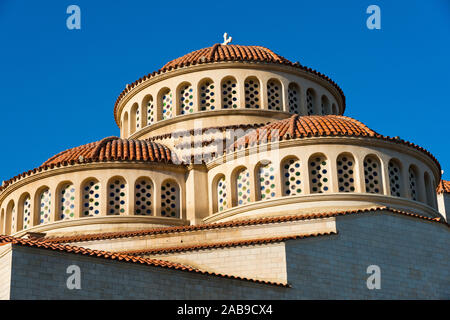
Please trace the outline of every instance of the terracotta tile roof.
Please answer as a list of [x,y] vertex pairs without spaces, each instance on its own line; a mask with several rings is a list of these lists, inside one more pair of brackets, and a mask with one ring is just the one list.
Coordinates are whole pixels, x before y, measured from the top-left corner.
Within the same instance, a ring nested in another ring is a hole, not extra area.
[[290,286],[287,284],[260,280],[223,274],[202,270],[178,263],[155,259],[144,258],[137,256],[90,249],[86,248],[59,244],[27,239],[18,238],[10,236],[0,236],[0,244],[6,244],[10,243],[16,245],[50,250],[81,255],[118,261],[132,263],[177,270],[225,278],[232,279],[249,281],[257,283],[286,287]]
[[436,189],[437,193],[450,193],[450,181],[442,180],[441,180]]
[[312,237],[316,237],[328,235],[334,235],[338,232],[325,232],[323,233],[317,233],[298,235],[287,236],[248,240],[223,242],[207,244],[203,244],[186,246],[181,246],[162,248],[156,248],[143,250],[139,250],[125,251],[120,253],[125,253],[131,255],[158,254],[161,254],[178,252],[208,249],[225,248],[229,247],[244,246],[264,244],[281,242]]
[[125,95],[142,82],[159,75],[176,69],[193,65],[219,62],[230,61],[242,61],[262,63],[270,63],[291,66],[316,75],[332,84],[338,91],[342,97],[345,111],[345,97],[341,88],[331,79],[327,76],[317,71],[302,65],[298,62],[294,63],[283,57],[264,47],[260,46],[226,45],[216,44],[212,46],[194,51],[171,61],[165,64],[161,69],[157,71],[142,77],[126,87],[120,94],[115,103],[114,110],[114,116],[117,124],[119,127],[119,120],[116,113],[119,103]]
[[238,220],[216,223],[196,225],[156,228],[143,230],[103,233],[90,234],[77,236],[55,237],[45,237],[42,241],[53,243],[69,243],[101,240],[143,236],[195,231],[245,226],[266,224],[305,220],[309,220],[357,214],[382,212],[387,211],[391,213],[407,216],[433,222],[442,223],[448,226],[446,222],[441,218],[431,218],[408,212],[399,210],[384,206],[363,209],[342,211],[332,212],[316,213],[304,215],[294,215],[253,219],[243,220]]
[[177,163],[176,153],[172,152],[169,148],[159,143],[147,140],[121,139],[117,137],[108,137],[99,141],[90,143],[63,151],[57,154],[46,161],[39,167],[20,174],[4,182],[0,188],[0,192],[9,185],[19,180],[35,173],[40,172],[59,167],[84,163],[115,161],[134,161],[138,162]]
[[[397,137],[390,137],[381,135],[369,128],[358,120],[346,116],[334,115],[322,115],[300,116],[295,114],[289,118],[273,122],[258,128],[237,140],[230,148],[231,152],[239,148],[252,146],[261,143],[266,143],[278,138],[279,141],[309,137],[338,136],[365,137],[379,139],[407,145],[427,154],[437,165],[440,171],[440,165],[436,158],[427,150],[415,144],[401,139]],[[278,134],[278,137],[271,135]]]

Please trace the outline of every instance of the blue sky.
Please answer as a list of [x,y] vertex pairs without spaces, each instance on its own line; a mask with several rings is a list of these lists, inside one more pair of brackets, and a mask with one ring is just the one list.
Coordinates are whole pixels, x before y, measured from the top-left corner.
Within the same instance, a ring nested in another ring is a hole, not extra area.
[[[400,137],[424,147],[436,156],[445,172],[443,177],[450,180],[450,152],[447,141],[447,125],[450,114],[450,0],[414,1],[364,1],[360,0],[332,1],[144,1],[95,1],[91,0],[45,1],[0,0],[0,82],[3,140],[0,161],[0,180],[5,180],[39,165],[54,154],[63,150],[120,133],[112,117],[115,100],[126,84],[160,68],[164,63],[191,51],[221,42],[223,33],[228,31],[235,44],[264,46],[293,61],[298,61],[329,76],[339,84],[347,98],[346,115],[358,119],[381,134]],[[81,7],[81,30],[67,30],[66,25],[66,9],[71,3]],[[381,7],[381,30],[369,30],[366,26],[366,9],[371,3]]]

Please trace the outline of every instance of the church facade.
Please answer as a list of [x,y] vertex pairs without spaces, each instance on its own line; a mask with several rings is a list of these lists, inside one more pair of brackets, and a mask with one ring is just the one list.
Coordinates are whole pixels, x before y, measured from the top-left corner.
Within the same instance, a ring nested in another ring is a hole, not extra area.
[[355,119],[345,116],[346,103],[343,91],[326,75],[287,59],[264,47],[236,45],[225,42],[192,52],[169,62],[160,69],[126,86],[114,105],[114,118],[120,130],[120,137],[111,137],[60,152],[37,167],[2,183],[0,195],[0,299],[445,299],[450,299],[448,214],[450,183],[441,179],[441,167],[436,158],[424,148],[396,137],[383,136]]

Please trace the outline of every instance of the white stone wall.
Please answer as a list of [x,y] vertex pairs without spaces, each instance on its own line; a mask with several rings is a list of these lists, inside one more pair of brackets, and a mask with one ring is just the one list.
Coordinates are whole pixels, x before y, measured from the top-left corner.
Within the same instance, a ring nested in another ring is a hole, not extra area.
[[167,260],[177,262],[213,272],[250,278],[281,283],[287,283],[285,247],[285,243],[276,243],[261,245],[254,245],[215,249],[188,251],[186,252],[167,254],[153,255],[147,256],[156,259]]
[[0,300],[8,300],[10,297],[11,273],[12,261],[12,252],[10,249],[11,246],[7,244],[7,245],[0,246]]

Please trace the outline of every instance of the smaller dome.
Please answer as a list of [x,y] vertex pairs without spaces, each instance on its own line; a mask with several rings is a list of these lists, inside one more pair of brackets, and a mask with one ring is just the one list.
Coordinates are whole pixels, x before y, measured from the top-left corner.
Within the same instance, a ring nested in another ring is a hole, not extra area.
[[161,144],[144,140],[122,139],[115,137],[108,137],[99,141],[90,143],[64,151],[52,157],[42,164],[42,166],[49,166],[62,163],[79,162],[91,162],[114,161],[133,161],[156,162],[161,162],[172,163],[174,153],[168,148]]
[[320,116],[316,115],[310,116],[304,116],[294,115],[289,118],[270,123],[265,126],[261,127],[238,139],[234,145],[234,148],[244,147],[256,143],[271,141],[273,133],[277,132],[280,140],[294,139],[315,136],[363,136],[370,137],[381,136],[362,123],[350,117],[334,115],[326,115]]
[[216,44],[211,47],[200,49],[187,54],[165,64],[161,70],[166,70],[170,68],[175,68],[186,65],[193,64],[210,62],[231,61],[248,61],[267,62],[287,64],[292,64],[292,62],[264,47],[260,46],[227,45]]

